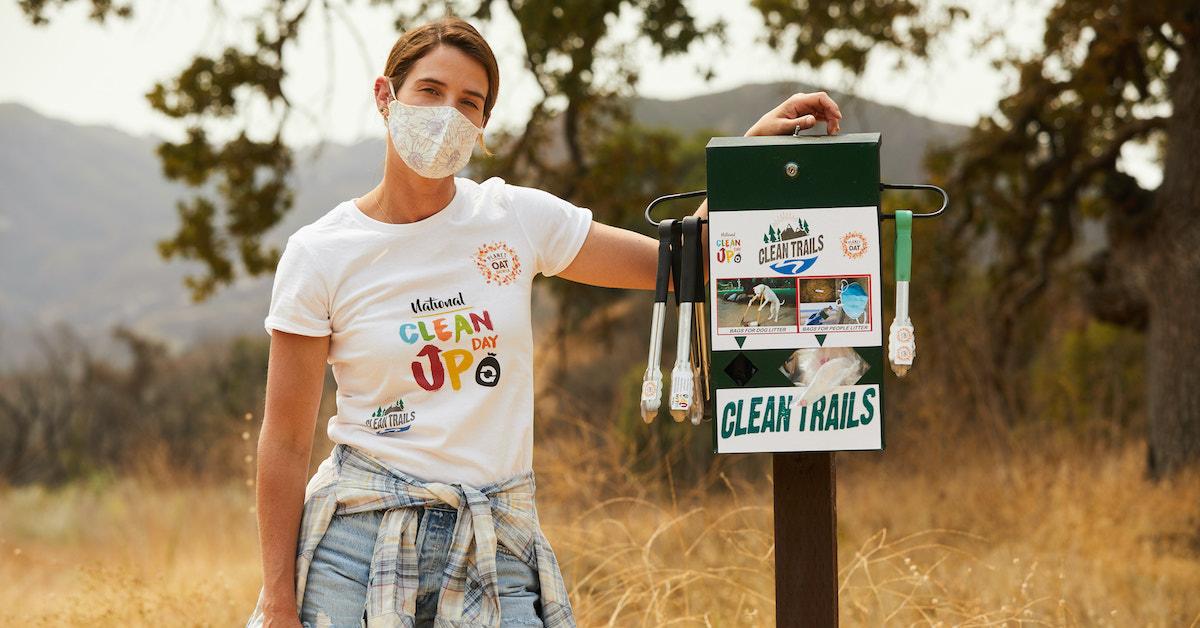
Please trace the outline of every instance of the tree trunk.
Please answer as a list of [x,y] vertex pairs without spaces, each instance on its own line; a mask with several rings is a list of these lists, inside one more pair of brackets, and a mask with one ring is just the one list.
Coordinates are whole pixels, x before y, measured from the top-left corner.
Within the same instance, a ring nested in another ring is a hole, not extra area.
[[1166,128],[1167,133],[1163,180],[1157,193],[1153,232],[1144,254],[1149,261],[1148,291],[1147,370],[1149,435],[1148,466],[1152,477],[1164,477],[1200,460],[1200,174],[1200,45],[1200,41],[1188,40],[1180,53],[1180,59],[1171,80],[1172,117]]

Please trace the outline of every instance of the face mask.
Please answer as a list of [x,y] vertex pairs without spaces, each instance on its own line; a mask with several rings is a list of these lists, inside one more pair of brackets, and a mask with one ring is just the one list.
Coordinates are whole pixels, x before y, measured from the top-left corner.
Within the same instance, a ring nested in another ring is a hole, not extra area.
[[483,129],[476,126],[457,108],[449,106],[415,106],[402,103],[396,98],[393,85],[387,80],[392,99],[389,103],[388,127],[395,150],[401,159],[420,176],[436,179],[453,175],[464,167],[470,159],[473,147]]
[[843,279],[841,294],[841,303],[843,311],[852,319],[859,319],[864,313],[868,303],[868,298],[866,293],[861,284],[846,282]]

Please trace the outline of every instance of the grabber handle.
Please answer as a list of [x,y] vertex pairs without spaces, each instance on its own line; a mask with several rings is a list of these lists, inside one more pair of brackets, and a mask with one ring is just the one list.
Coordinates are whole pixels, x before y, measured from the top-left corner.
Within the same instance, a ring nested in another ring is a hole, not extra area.
[[682,220],[674,219],[671,232],[671,275],[673,287],[674,299],[677,307],[681,301],[682,261],[683,257],[682,234]]
[[911,265],[912,241],[911,237],[912,215],[912,210],[898,210],[894,213],[896,224],[895,265],[895,275],[896,281],[910,281]]
[[687,216],[682,219],[682,275],[677,287],[680,293],[680,302],[685,303],[691,303],[696,301],[697,284],[696,273],[703,270],[698,268],[699,256],[694,252],[699,245],[700,229],[699,218],[695,216]]
[[666,303],[668,290],[673,268],[672,263],[672,246],[673,231],[678,228],[674,219],[664,219],[658,224],[659,252],[656,281],[655,296],[654,302],[659,303]]

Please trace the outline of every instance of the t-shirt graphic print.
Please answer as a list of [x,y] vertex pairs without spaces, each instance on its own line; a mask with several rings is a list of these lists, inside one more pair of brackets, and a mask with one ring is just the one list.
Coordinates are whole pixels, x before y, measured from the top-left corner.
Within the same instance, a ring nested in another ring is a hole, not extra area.
[[586,240],[593,213],[544,191],[509,184],[496,176],[481,183],[455,177],[456,191],[451,203],[433,215],[414,223],[387,223],[368,217],[351,198],[289,236],[276,271],[265,329],[312,336],[330,335],[329,359],[337,384],[337,413],[329,418],[326,430],[330,440],[357,447],[421,479],[479,486],[532,469],[533,423],[532,335],[530,311],[533,275],[555,276],[570,264]]

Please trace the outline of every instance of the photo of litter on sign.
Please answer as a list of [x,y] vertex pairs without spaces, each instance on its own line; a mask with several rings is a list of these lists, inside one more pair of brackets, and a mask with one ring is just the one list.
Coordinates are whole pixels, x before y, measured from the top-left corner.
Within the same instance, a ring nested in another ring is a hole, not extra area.
[[879,292],[880,276],[877,211],[875,207],[832,207],[826,208],[717,211],[709,217],[715,245],[710,251],[711,293],[714,315],[712,350],[761,349],[831,346],[857,347],[881,345]]
[[801,330],[816,333],[834,333],[846,331],[868,331],[872,325],[870,302],[870,276],[842,276],[797,279],[797,289]]

